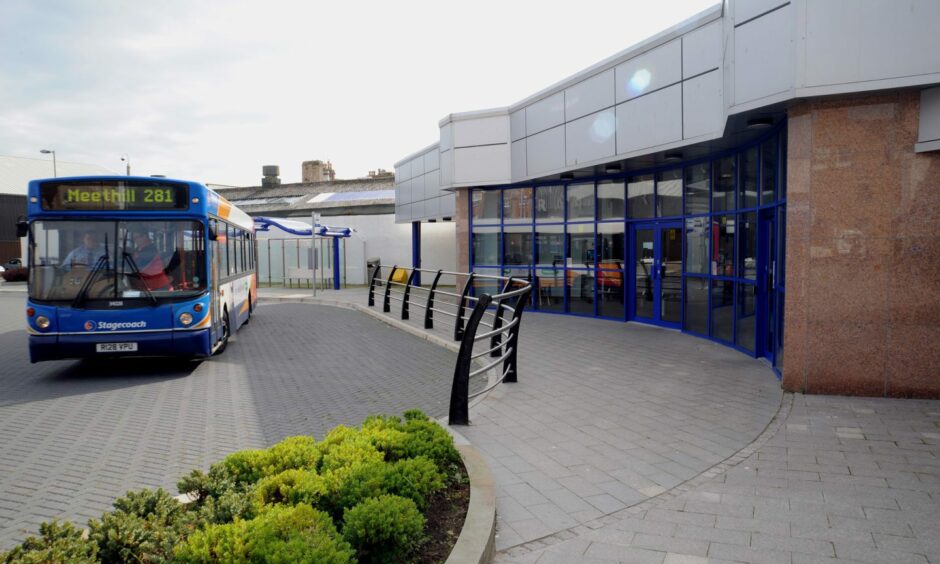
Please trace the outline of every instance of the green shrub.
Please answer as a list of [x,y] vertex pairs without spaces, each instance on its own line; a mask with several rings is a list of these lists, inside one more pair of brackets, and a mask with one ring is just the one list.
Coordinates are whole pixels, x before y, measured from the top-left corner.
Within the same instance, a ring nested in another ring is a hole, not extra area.
[[407,457],[408,434],[404,432],[401,420],[394,416],[369,416],[361,426],[361,435],[367,438],[376,449],[384,454],[387,461],[395,461]]
[[256,506],[253,502],[253,490],[241,491],[230,489],[219,495],[207,498],[201,501],[193,503],[191,507],[199,523],[216,524],[230,523],[237,519],[252,519],[256,514]]
[[94,520],[89,521],[91,540],[97,544],[99,558],[106,562],[165,562],[170,560],[174,545],[187,534],[192,526],[183,506],[162,489],[127,493],[114,502],[114,510],[103,515],[100,521]]
[[267,459],[264,471],[264,476],[271,476],[276,475],[286,470],[299,469],[315,470],[319,463],[322,453],[314,438],[309,436],[295,436],[284,439],[267,450]]
[[260,480],[264,475],[264,469],[268,461],[268,453],[264,450],[243,450],[228,455],[220,462],[215,464],[210,468],[209,475],[210,480],[217,483],[226,481],[230,481],[238,487],[244,487]]
[[338,471],[351,470],[359,465],[384,461],[384,455],[375,448],[367,438],[357,435],[340,443],[330,446],[323,454],[319,473],[324,474],[330,471]]
[[426,421],[430,420],[429,417],[420,410],[416,409],[409,409],[411,410],[406,410],[403,414],[404,419],[407,421]]
[[398,562],[407,561],[409,556],[414,553],[421,544],[425,519],[411,500],[392,495],[383,495],[376,498],[370,498],[352,508],[345,511],[344,518],[343,536],[356,550],[360,562]]
[[302,503],[316,506],[326,489],[324,479],[313,471],[297,469],[290,469],[273,476],[267,477],[258,482],[254,490],[254,497],[257,507],[269,504],[285,504],[294,505]]
[[444,488],[444,478],[432,461],[424,456],[420,456],[413,459],[406,459],[387,465],[383,483],[383,487],[387,493],[394,494],[412,500],[422,512],[426,506],[428,499],[432,494]]
[[53,522],[40,524],[40,537],[29,537],[20,545],[5,553],[0,553],[0,562],[7,564],[28,564],[71,563],[85,564],[97,562],[97,547],[95,543],[83,537],[82,531],[70,523]]
[[407,420],[402,429],[409,435],[405,447],[408,458],[414,458],[420,456],[426,457],[434,462],[442,473],[450,479],[454,476],[461,459],[459,453],[455,447],[451,435],[442,427],[429,419],[414,416]]
[[308,563],[341,564],[353,561],[354,553],[350,546],[337,532],[329,516],[305,504],[292,507],[274,506],[252,520],[222,525],[212,525],[192,534],[186,542],[176,549],[177,561],[190,563],[228,562]]

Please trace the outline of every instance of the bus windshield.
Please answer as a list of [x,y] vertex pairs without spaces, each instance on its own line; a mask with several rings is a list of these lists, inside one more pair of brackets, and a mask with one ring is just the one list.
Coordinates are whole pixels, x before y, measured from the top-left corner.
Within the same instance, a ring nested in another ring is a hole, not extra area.
[[30,298],[47,301],[65,301],[93,306],[95,300],[149,300],[156,304],[158,299],[190,297],[204,291],[207,286],[204,224],[194,220],[101,220],[91,221],[37,220],[31,224],[29,292]]

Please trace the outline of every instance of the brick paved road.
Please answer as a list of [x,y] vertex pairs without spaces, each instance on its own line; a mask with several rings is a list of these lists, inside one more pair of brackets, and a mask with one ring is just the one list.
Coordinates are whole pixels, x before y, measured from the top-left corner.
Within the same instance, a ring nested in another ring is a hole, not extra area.
[[129,489],[160,486],[174,490],[176,480],[192,468],[203,467],[233,450],[266,446],[288,435],[304,433],[320,437],[326,429],[339,424],[355,424],[374,412],[396,413],[416,406],[437,417],[446,413],[454,354],[357,312],[322,306],[290,303],[262,305],[249,325],[239,332],[223,356],[199,364],[149,360],[66,361],[29,365],[21,316],[23,296],[0,296],[0,550],[7,548],[44,521],[56,517],[83,522],[108,508],[113,499]]

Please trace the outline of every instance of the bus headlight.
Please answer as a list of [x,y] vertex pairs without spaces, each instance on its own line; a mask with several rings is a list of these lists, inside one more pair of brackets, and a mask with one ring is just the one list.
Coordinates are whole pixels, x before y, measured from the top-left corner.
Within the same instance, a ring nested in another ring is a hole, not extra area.
[[43,330],[47,329],[50,325],[50,320],[46,317],[41,315],[36,318],[35,323],[38,328]]
[[184,312],[179,315],[179,321],[185,326],[190,325],[193,321],[193,317],[189,312]]

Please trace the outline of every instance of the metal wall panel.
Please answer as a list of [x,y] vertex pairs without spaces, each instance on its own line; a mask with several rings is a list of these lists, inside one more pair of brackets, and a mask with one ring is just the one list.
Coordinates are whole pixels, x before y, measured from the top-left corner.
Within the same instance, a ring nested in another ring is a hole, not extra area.
[[565,90],[565,119],[569,122],[597,111],[613,106],[615,101],[615,73],[612,68],[602,73],[587,79]]
[[424,167],[426,172],[439,169],[439,153],[437,149],[435,149],[430,151],[424,155]]
[[413,201],[411,191],[411,180],[405,180],[398,185],[396,189],[396,195],[400,196],[400,202],[402,205],[409,204]]
[[454,134],[454,144],[456,148],[502,143],[506,143],[509,138],[509,115],[461,120],[453,122]]
[[454,149],[454,183],[459,184],[483,182],[494,182],[501,181],[508,182],[510,177],[510,157],[508,144],[461,148]]
[[440,174],[439,170],[435,170],[425,174],[424,179],[425,191],[426,197],[436,197],[441,195],[440,187]]
[[396,214],[396,223],[409,222],[412,220],[411,209],[411,204],[404,204]]
[[439,148],[441,153],[446,151],[452,149],[452,124],[448,123],[440,127],[440,131]]
[[735,29],[734,48],[734,105],[745,103],[789,90],[794,83],[793,5],[789,5]]
[[424,202],[424,213],[425,217],[430,218],[436,218],[439,216],[440,208],[440,197],[436,197],[429,199]]
[[694,76],[721,66],[722,52],[722,21],[718,20],[684,35],[682,39],[682,63],[683,78]]
[[448,186],[453,184],[453,155],[454,151],[452,150],[440,153],[440,178],[442,186]]
[[425,171],[424,166],[424,161],[423,156],[418,156],[410,161],[411,171],[412,178],[416,178],[424,174]]
[[[735,23],[739,24],[784,4],[789,0],[733,0],[733,11]],[[832,0],[824,0],[824,2],[829,2]]]
[[411,179],[411,171],[410,160],[400,164],[396,169],[396,179],[400,181],[405,181]]
[[453,217],[455,210],[455,194],[451,192],[441,197],[439,202],[440,208],[439,212],[442,217]]
[[527,175],[526,160],[526,139],[522,139],[511,144],[511,175],[513,180],[520,179]]
[[616,117],[617,153],[621,154],[656,146],[682,139],[682,100],[681,85],[677,84],[657,92],[621,104],[616,107]]
[[416,202],[411,205],[411,217],[412,221],[424,219],[427,217],[425,213],[425,203],[422,199],[422,201]]
[[677,39],[634,58],[616,67],[616,102],[620,103],[680,81],[682,77],[681,39]]
[[566,124],[566,165],[571,166],[615,155],[616,118],[614,109],[609,109],[592,114]]
[[683,137],[687,139],[716,132],[723,132],[724,126],[724,112],[722,92],[723,80],[722,74],[719,70],[715,70],[683,82]]
[[533,136],[526,139],[526,154],[527,174],[532,175],[565,167],[565,157],[564,126],[559,126]]
[[526,135],[525,108],[510,114],[510,118],[511,140],[514,141],[525,137]]
[[936,87],[921,91],[921,97],[919,123],[918,138],[918,142],[924,142],[940,140],[940,87]]
[[526,108],[526,127],[527,135],[532,135],[563,123],[564,121],[564,92],[560,92],[545,99],[539,101],[531,105]]
[[805,73],[803,86],[808,87],[914,76],[938,72],[940,68],[940,42],[936,23],[940,20],[940,3],[935,0],[912,0],[891,2],[830,0],[825,2],[805,2]]

